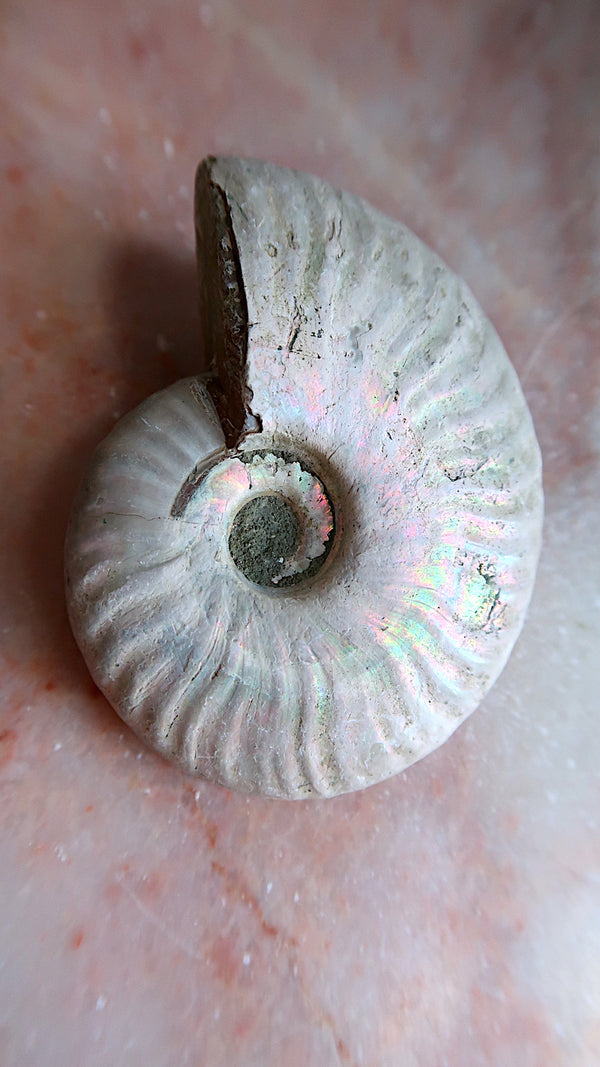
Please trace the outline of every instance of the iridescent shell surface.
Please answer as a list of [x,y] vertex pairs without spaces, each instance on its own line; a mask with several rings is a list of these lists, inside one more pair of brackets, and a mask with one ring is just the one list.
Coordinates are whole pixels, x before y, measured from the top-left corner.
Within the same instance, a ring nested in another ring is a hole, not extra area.
[[[206,381],[189,378],[150,398],[118,424],[94,455],[74,509],[66,547],[67,593],[72,626],[93,677],[123,719],[154,748],[190,772],[246,792],[291,798],[330,796],[371,785],[407,767],[443,743],[476,707],[504,667],[521,627],[532,589],[542,533],[541,455],[518,380],[497,335],[465,285],[404,226],[316,178],[253,161],[223,159],[204,164],[210,191],[220,198],[247,331],[238,369],[246,418],[232,446]],[[232,558],[232,530],[248,500],[258,497],[288,508],[298,528],[291,557],[278,560],[266,585],[250,580]]]

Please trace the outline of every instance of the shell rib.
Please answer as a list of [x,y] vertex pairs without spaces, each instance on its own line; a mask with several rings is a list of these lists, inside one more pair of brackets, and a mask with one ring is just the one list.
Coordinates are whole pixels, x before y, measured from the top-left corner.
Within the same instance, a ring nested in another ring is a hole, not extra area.
[[[95,454],[73,513],[67,544],[68,603],[73,630],[96,682],[125,721],[157,750],[192,773],[246,792],[291,798],[336,795],[386,779],[438,747],[475,708],[501,672],[521,628],[535,577],[542,523],[541,461],[532,423],[517,378],[497,336],[466,286],[404,226],[316,178],[255,161],[209,160],[199,169],[197,191],[200,270],[207,334],[216,356],[219,381],[185,380],[152,397],[119,423]],[[256,497],[287,502],[301,531],[290,559],[275,560],[263,586],[245,576],[232,558],[231,532],[245,504]]]

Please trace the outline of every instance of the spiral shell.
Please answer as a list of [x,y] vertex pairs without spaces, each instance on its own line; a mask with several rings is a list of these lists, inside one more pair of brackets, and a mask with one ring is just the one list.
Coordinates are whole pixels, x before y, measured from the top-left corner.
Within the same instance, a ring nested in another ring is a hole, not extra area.
[[257,161],[207,160],[198,170],[196,212],[203,321],[217,363],[213,380],[187,379],[151,397],[119,423],[95,453],[73,512],[66,548],[67,596],[73,630],[95,680],[123,719],[158,751],[199,776],[248,792],[290,798],[329,796],[362,788],[402,770],[440,745],[478,704],[503,668],[523,623],[539,554],[542,513],[540,453],[518,380],[497,336],[463,282],[401,224],[318,179]]

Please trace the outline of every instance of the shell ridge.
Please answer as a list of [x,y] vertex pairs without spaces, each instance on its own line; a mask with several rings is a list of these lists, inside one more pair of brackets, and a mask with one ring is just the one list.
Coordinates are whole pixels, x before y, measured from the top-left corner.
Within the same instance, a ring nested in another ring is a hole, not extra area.
[[[377,648],[375,657],[371,649],[359,646],[350,636],[345,637],[342,628],[332,626],[328,618],[321,613],[318,619],[318,637],[314,638],[311,651],[322,668],[324,663],[331,663],[330,688],[332,754],[343,775],[347,789],[356,788],[359,781],[364,781],[367,768],[365,750],[370,748],[369,732],[386,751],[388,755],[393,754],[396,732],[389,724],[394,717],[389,706],[397,707],[398,695],[388,681],[389,671]],[[348,716],[346,721],[333,709],[348,707],[347,689],[353,705],[361,707],[361,724],[364,739],[352,747],[358,755],[358,766],[355,759],[351,762],[344,755],[350,747],[344,743],[344,736],[353,729],[353,715]],[[382,682],[382,671],[387,677]]]
[[330,795],[332,780],[345,781],[345,770],[338,761],[335,742],[330,735],[330,725],[333,685],[331,676],[324,667],[319,657],[308,642],[306,648],[306,655],[312,657],[309,662],[303,661],[303,672],[308,683],[309,697],[300,720],[299,739],[296,748],[298,761],[304,778],[309,784],[312,790],[319,795]]

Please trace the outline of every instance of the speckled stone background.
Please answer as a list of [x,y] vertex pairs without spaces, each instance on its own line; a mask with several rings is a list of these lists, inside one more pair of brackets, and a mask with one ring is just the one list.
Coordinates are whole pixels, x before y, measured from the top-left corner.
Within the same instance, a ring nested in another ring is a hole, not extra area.
[[[592,0],[529,3],[512,0],[395,0],[163,2],[5,0],[0,9],[0,406],[0,642],[0,1064],[4,1067],[183,1065],[215,1067],[592,1067],[600,1061],[600,702],[597,683],[600,593],[599,503],[600,256],[600,7]],[[203,367],[195,298],[192,197],[194,165],[207,152],[260,156],[317,173],[405,221],[463,275],[494,322],[520,372],[544,453],[547,521],[538,583],[524,634],[510,663],[484,705],[444,748],[394,780],[359,795],[294,805],[247,799],[186,778],[139,746],[93,686],[68,630],[62,591],[62,542],[70,501],[92,449],[119,416],[152,391]]]

